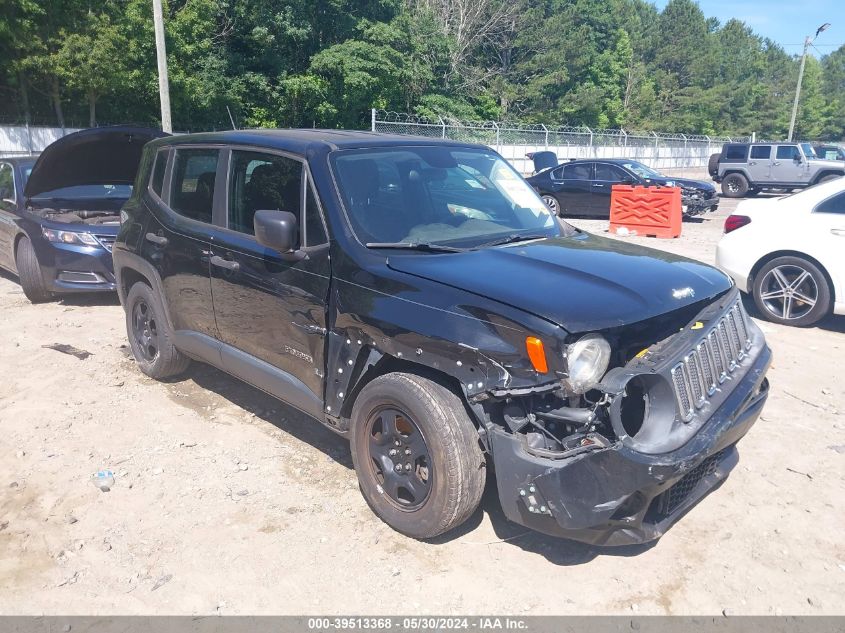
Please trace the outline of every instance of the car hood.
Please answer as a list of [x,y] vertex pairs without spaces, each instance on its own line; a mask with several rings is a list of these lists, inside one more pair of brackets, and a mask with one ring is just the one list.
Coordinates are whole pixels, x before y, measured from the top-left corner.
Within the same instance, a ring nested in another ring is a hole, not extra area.
[[710,182],[691,179],[670,177],[665,177],[648,179],[649,182],[666,186],[678,186],[698,189],[706,191],[715,191],[715,186]]
[[443,255],[419,254],[392,255],[387,262],[392,269],[441,283],[521,309],[554,323],[573,333],[606,329],[645,320],[721,294],[732,286],[729,278],[713,267],[669,253],[582,233],[572,237],[556,237],[525,243]]
[[160,130],[149,128],[125,126],[108,127],[87,129],[64,136],[47,147],[38,157],[24,188],[24,197],[31,198],[47,192],[66,187],[81,185],[114,184],[133,184],[141,158],[143,146],[150,140],[168,135]]
[[815,159],[810,159],[809,162],[813,167],[826,168],[832,168],[838,170],[843,170],[843,165],[841,160]]

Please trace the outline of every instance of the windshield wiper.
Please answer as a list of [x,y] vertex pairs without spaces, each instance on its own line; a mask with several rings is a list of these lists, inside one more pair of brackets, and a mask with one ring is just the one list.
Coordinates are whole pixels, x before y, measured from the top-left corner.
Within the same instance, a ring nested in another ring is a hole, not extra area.
[[473,249],[478,249],[496,246],[518,242],[540,239],[544,239],[552,236],[541,234],[510,234],[510,235],[475,246]]
[[410,250],[416,250],[430,252],[464,252],[466,249],[423,242],[414,243],[408,242],[387,242],[383,243],[375,242],[369,242],[364,245],[369,248],[403,249]]

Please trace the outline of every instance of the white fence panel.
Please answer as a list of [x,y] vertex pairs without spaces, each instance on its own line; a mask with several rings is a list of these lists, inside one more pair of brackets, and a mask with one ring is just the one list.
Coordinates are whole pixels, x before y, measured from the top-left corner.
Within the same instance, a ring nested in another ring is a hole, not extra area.
[[11,126],[0,126],[0,155],[19,155],[39,152],[56,140],[67,134],[78,131],[78,128],[66,128],[18,125]]

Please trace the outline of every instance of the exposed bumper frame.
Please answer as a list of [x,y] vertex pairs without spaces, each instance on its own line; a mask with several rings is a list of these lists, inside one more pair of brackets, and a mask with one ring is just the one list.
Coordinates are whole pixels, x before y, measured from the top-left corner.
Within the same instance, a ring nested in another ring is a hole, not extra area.
[[[609,448],[586,453],[561,461],[535,457],[524,450],[518,437],[496,428],[491,434],[492,451],[500,501],[507,519],[543,533],[598,545],[628,545],[645,543],[658,538],[704,496],[722,482],[737,462],[736,442],[743,437],[759,416],[768,394],[768,384],[765,375],[771,362],[771,351],[765,345],[751,366],[726,399],[690,441],[671,453],[652,455],[640,453],[618,443]],[[658,497],[711,457],[715,461],[684,498],[665,515],[657,513]]]

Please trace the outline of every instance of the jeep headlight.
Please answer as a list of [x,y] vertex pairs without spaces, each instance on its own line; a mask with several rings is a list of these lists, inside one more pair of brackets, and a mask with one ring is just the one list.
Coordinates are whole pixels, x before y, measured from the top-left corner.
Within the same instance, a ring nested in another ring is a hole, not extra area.
[[566,347],[565,354],[567,365],[567,378],[563,381],[566,387],[573,393],[580,394],[587,392],[599,382],[606,372],[610,359],[610,346],[606,339],[598,334],[588,334]]
[[57,230],[46,228],[42,228],[42,234],[50,242],[74,245],[91,246],[98,246],[99,243],[94,236],[86,232],[81,232]]

